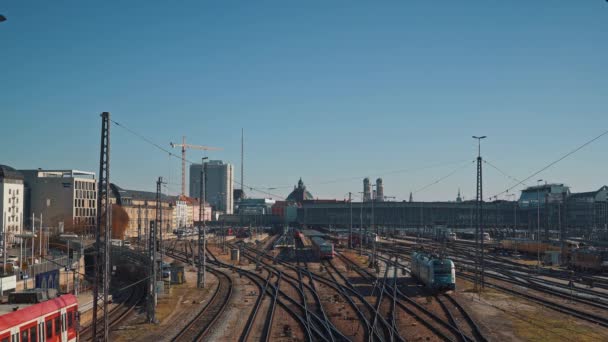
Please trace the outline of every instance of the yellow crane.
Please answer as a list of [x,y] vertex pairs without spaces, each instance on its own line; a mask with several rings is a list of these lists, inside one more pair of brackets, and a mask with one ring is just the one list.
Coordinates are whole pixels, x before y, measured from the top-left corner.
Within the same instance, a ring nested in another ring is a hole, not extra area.
[[176,148],[181,147],[182,157],[181,156],[182,164],[182,170],[181,191],[181,195],[185,195],[186,170],[186,149],[193,149],[209,151],[212,150],[221,150],[221,148],[197,145],[187,144],[185,135],[184,137],[183,135],[181,144],[175,144],[171,142],[170,145],[172,148]]

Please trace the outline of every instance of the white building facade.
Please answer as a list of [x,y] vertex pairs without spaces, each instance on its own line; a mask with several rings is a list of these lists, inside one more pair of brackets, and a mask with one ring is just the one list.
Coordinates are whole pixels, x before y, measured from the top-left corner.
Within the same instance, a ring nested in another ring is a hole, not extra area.
[[23,229],[24,187],[22,174],[10,167],[5,165],[0,165],[0,210],[1,216],[0,221],[1,228],[0,247],[3,243],[3,239],[6,238],[6,244],[11,245],[16,242],[15,235],[21,234]]
[[[188,207],[187,202],[181,199],[177,199],[174,206],[173,213],[173,227],[176,228],[191,227],[193,224],[188,225],[188,216],[192,214]],[[191,215],[190,220],[191,222]]]

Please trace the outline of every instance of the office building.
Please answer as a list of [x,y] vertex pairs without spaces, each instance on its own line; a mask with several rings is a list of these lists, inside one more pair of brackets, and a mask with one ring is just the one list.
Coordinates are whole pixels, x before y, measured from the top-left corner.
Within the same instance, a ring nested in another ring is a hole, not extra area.
[[70,232],[92,235],[96,226],[97,204],[97,185],[95,173],[75,170],[20,170],[24,177],[25,205],[25,218],[31,217],[33,213],[37,218],[42,214],[43,221],[45,226],[62,228]]
[[[205,185],[205,200],[213,207],[215,211],[221,212],[227,214],[233,214],[234,210],[233,193],[234,189],[233,186],[234,180],[233,165],[217,160],[212,160],[204,163],[205,167],[206,180]],[[192,164],[190,167],[190,197],[201,198],[200,193],[202,164]]]

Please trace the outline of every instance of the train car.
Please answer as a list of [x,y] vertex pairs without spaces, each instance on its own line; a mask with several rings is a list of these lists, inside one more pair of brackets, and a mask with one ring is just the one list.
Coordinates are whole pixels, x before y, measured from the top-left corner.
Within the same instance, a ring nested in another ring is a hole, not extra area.
[[451,259],[443,258],[422,252],[414,252],[412,255],[411,267],[412,275],[423,283],[428,288],[432,290],[442,291],[443,290],[455,290],[456,285],[455,268],[453,261]]
[[[476,240],[476,236],[475,232],[461,232],[463,233],[459,233],[460,237],[465,240]],[[492,241],[492,239],[489,233],[485,232],[482,234],[483,240],[484,242],[488,241],[486,242]]]
[[237,238],[247,238],[251,237],[251,232],[248,230],[244,228],[241,228],[237,230],[236,235]]
[[608,272],[608,249],[585,248],[572,251],[571,259],[570,264],[571,268],[582,271],[603,272]]
[[326,239],[330,242],[334,244],[334,247],[340,248],[344,248],[348,246],[348,235],[333,235],[335,236],[330,236]]
[[373,232],[366,232],[368,233],[364,234],[364,243],[369,244],[373,244],[373,242],[379,242],[379,238],[377,234]]
[[[557,252],[562,251],[561,242],[559,241],[541,241],[526,239],[504,239],[500,241],[499,248],[505,251],[522,253],[531,255],[535,255],[540,252],[541,256],[548,252]],[[570,260],[573,252],[579,248],[579,243],[575,241],[565,240],[564,245],[565,249],[562,258],[564,260]]]
[[[45,341],[54,342],[74,342],[78,340],[77,325],[78,327],[78,304],[76,296],[70,294],[66,294],[54,299],[28,306],[12,304],[8,305],[0,305],[0,311],[8,313],[0,315],[0,342],[10,341],[31,342]],[[18,310],[12,310],[17,306]]]
[[311,239],[313,252],[318,259],[332,259],[335,255],[334,245],[332,243],[325,240],[319,237],[312,237]]

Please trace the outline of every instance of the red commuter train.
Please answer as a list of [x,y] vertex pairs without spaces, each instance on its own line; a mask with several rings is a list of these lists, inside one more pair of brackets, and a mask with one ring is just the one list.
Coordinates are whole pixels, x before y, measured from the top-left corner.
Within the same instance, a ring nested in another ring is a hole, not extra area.
[[18,304],[2,305],[11,308],[11,311],[0,316],[0,342],[36,342],[40,341],[61,342],[74,342],[78,340],[77,326],[78,324],[78,303],[76,295],[66,294],[57,298],[24,307],[24,304]]

